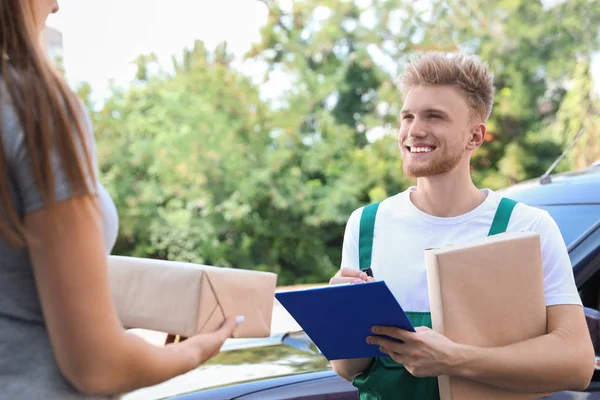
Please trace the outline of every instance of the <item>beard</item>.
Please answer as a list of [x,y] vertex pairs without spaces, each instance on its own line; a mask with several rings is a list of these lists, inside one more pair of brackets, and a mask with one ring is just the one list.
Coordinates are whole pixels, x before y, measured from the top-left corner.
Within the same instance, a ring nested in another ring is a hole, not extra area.
[[[436,154],[430,160],[424,161],[411,160],[411,162],[403,162],[402,165],[404,173],[411,178],[418,178],[444,174],[453,170],[461,162],[463,155],[463,149],[453,149],[450,151],[445,151],[444,153]],[[439,149],[435,149],[433,153],[441,151]]]

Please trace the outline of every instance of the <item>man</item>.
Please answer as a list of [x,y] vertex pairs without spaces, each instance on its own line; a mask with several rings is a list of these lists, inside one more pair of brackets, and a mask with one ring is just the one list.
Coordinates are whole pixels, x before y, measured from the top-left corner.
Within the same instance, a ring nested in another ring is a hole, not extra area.
[[410,65],[400,79],[403,102],[398,143],[405,174],[416,179],[416,185],[379,203],[374,224],[371,263],[372,278],[359,269],[359,245],[360,222],[364,207],[354,211],[348,220],[343,246],[342,267],[329,284],[385,280],[417,329],[415,333],[388,327],[374,327],[374,333],[402,339],[403,344],[373,336],[366,341],[379,346],[389,357],[332,361],[333,371],[359,388],[360,399],[438,399],[437,375],[462,376],[502,388],[535,393],[544,393],[570,389],[581,390],[588,386],[593,372],[594,354],[581,303],[575,284],[566,247],[555,221],[544,211],[519,203],[513,209],[507,231],[534,231],[540,233],[547,310],[548,334],[528,341],[500,348],[480,348],[457,344],[432,330],[423,250],[451,243],[468,242],[486,237],[502,197],[490,189],[477,189],[470,176],[470,159],[473,152],[484,143],[487,122],[493,105],[493,78],[486,65],[469,56],[457,54],[450,57],[437,53],[427,53]]

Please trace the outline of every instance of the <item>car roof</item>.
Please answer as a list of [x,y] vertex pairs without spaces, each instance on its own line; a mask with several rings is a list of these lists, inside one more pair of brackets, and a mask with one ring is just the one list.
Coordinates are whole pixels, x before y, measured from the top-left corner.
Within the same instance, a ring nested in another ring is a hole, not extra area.
[[532,179],[519,183],[498,191],[502,195],[533,206],[569,204],[600,204],[600,164],[596,163],[589,167],[584,169],[551,175],[549,181],[544,183],[539,179]]

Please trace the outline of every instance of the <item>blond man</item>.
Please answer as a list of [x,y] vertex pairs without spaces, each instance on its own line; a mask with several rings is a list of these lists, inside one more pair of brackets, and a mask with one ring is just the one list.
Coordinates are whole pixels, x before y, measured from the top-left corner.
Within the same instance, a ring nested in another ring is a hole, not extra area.
[[[439,399],[437,376],[444,375],[462,376],[501,388],[536,393],[544,393],[570,389],[581,390],[588,386],[593,372],[594,354],[581,303],[575,284],[567,250],[557,225],[547,212],[519,203],[513,205],[505,230],[539,232],[541,239],[548,334],[528,341],[500,348],[480,348],[457,344],[432,329],[423,249],[442,246],[447,243],[469,242],[487,236],[503,198],[492,190],[476,188],[470,174],[471,154],[484,143],[487,121],[491,114],[494,94],[493,77],[486,66],[473,57],[460,54],[449,56],[437,53],[427,53],[412,63],[400,78],[403,103],[398,143],[405,174],[416,179],[416,185],[377,204],[376,208],[361,207],[352,213],[347,223],[342,252],[342,267],[329,283],[336,284],[358,281],[385,280],[417,329],[416,333],[387,327],[374,327],[374,333],[394,337],[406,343],[402,344],[376,336],[368,337],[367,342],[379,346],[387,357],[332,361],[333,371],[359,388],[360,399]],[[371,267],[368,274],[360,270],[359,241],[361,218],[368,212],[373,212]]]

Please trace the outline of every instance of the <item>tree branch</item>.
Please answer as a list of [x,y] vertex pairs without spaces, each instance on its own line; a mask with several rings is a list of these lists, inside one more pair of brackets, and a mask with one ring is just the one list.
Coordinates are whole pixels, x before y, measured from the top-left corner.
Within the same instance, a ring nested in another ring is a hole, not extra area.
[[272,13],[277,15],[278,17],[276,23],[279,27],[280,27],[290,35],[291,33],[288,27],[285,26],[281,21],[281,17],[284,16],[288,16],[286,15],[281,10],[281,9],[276,6],[272,0],[256,0],[259,2],[265,5],[267,8],[270,14]]

